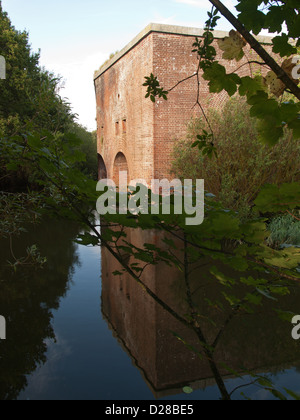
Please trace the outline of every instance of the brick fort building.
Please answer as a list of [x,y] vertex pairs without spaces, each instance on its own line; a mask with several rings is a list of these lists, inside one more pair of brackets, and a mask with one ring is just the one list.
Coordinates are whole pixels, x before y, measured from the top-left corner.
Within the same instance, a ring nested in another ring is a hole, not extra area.
[[[173,88],[178,82],[187,78],[197,71],[199,61],[196,53],[192,51],[195,38],[203,36],[203,30],[169,25],[150,24],[129,44],[106,63],[94,75],[97,109],[97,142],[99,179],[110,178],[118,184],[119,170],[127,170],[129,179],[144,179],[149,183],[151,179],[172,179],[171,167],[174,142],[185,135],[188,123],[192,117],[201,115],[200,108],[196,106],[198,86],[197,77],[193,77],[180,84],[168,94],[168,102],[160,98],[155,104],[145,97],[146,89],[143,85],[145,77],[152,73],[156,76],[165,90]],[[242,76],[250,74],[247,60],[258,60],[256,54],[246,47],[246,57],[241,62],[222,60],[223,52],[218,48],[217,39],[228,36],[228,32],[214,31],[214,46],[217,52],[217,60],[226,67],[228,73],[240,68],[238,74]],[[205,110],[209,107],[220,108],[228,98],[226,93],[210,94],[207,82],[201,78],[200,83],[200,100]],[[271,53],[270,38],[259,37],[260,42]]]

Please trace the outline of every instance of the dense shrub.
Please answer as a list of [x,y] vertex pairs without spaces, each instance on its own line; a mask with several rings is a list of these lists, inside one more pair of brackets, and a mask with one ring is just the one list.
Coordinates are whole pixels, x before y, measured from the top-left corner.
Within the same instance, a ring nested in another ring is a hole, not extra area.
[[288,245],[300,246],[300,220],[290,215],[285,215],[274,218],[269,225],[270,234],[271,233],[268,239],[268,245],[274,248],[280,248],[280,246],[285,244]]
[[98,178],[98,169],[97,146],[97,132],[90,132],[84,127],[78,124],[73,124],[69,130],[69,131],[74,134],[80,139],[82,143],[79,148],[82,153],[87,157],[83,162],[78,162],[77,166],[84,174],[90,177],[95,180],[99,179]]
[[34,133],[43,140],[46,148],[48,133],[54,136],[58,149],[68,146],[68,141],[72,141],[70,133],[78,137],[78,141],[73,142],[73,154],[79,156],[79,151],[87,157],[76,160],[74,165],[84,173],[96,180],[97,176],[97,149],[95,136],[77,123],[75,115],[66,99],[62,99],[60,92],[62,85],[61,77],[56,76],[40,66],[39,61],[40,53],[33,53],[29,41],[29,34],[15,29],[8,16],[3,10],[0,2],[0,52],[6,59],[6,80],[0,80],[0,191],[26,193],[30,190],[40,190],[35,179],[35,172],[28,160],[26,154],[27,150],[23,147],[28,135]]
[[288,131],[282,140],[274,147],[263,146],[259,140],[256,127],[256,121],[250,116],[249,107],[243,99],[235,98],[228,101],[228,102],[222,111],[210,110],[208,115],[215,134],[218,157],[209,158],[201,153],[198,149],[190,147],[197,139],[197,135],[202,134],[202,129],[206,127],[203,119],[192,119],[188,126],[186,138],[176,141],[174,151],[173,172],[179,179],[204,179],[206,190],[216,195],[223,205],[233,210],[238,211],[242,219],[250,217],[253,202],[262,186],[267,183],[281,184],[287,182],[294,182],[300,180],[300,145],[296,143]]

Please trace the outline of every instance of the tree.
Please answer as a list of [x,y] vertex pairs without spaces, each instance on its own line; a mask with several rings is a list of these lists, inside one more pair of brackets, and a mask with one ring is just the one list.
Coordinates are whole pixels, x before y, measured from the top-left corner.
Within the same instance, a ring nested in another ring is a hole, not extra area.
[[[0,50],[6,61],[6,80],[0,80],[0,135],[1,139],[0,146],[0,185],[3,190],[23,192],[29,188],[37,189],[32,170],[25,161],[18,160],[18,153],[20,149],[11,140],[13,136],[21,134],[26,137],[26,133],[35,131],[42,134],[45,130],[57,136],[56,142],[60,141],[62,133],[69,132],[76,133],[81,139],[83,144],[81,148],[88,156],[88,162],[85,162],[85,169],[96,179],[95,174],[97,170],[96,150],[92,135],[75,122],[76,116],[72,111],[69,103],[60,97],[61,79],[40,66],[39,61],[40,53],[32,53],[28,33],[17,31],[12,25],[7,15],[0,4]],[[16,161],[19,161],[18,170],[10,170],[16,167]]]
[[214,143],[219,156],[212,159],[202,153],[202,149],[197,151],[191,146],[197,142],[197,137],[203,129],[209,130],[204,118],[192,118],[188,123],[186,137],[175,140],[172,169],[176,179],[204,179],[206,190],[215,195],[225,208],[237,211],[242,219],[256,217],[251,211],[258,194],[262,186],[268,182],[279,186],[284,183],[300,181],[300,143],[292,139],[291,131],[286,131],[284,136],[273,148],[261,143],[258,139],[256,124],[256,119],[250,116],[249,107],[244,98],[234,97],[229,99],[221,110],[211,109],[207,110],[207,116],[213,129],[215,139]]
[[[264,49],[257,40],[253,37],[249,31],[253,31],[254,34],[258,35],[262,29],[266,29],[271,33],[277,32],[282,34],[273,39],[273,51],[280,54],[283,57],[298,53],[296,48],[300,46],[299,35],[299,6],[296,0],[282,0],[278,1],[270,0],[239,0],[239,4],[236,8],[240,13],[237,20],[234,16],[219,0],[209,0],[212,4],[236,29],[271,69],[276,75],[295,96],[300,101],[300,90],[296,82],[291,76],[291,72],[279,65]],[[296,47],[292,46],[289,42],[290,37],[296,40]],[[281,33],[283,29],[284,24],[286,25],[287,33]]]
[[98,178],[98,170],[97,165],[98,167],[97,152],[97,132],[90,132],[84,127],[76,123],[72,123],[68,130],[68,131],[74,134],[81,139],[82,143],[79,147],[82,153],[84,153],[87,159],[83,162],[79,163],[79,168],[85,175],[89,176],[96,181]]
[[7,134],[19,133],[21,129],[26,123],[30,122],[32,128],[38,129],[61,130],[73,119],[69,105],[60,98],[59,94],[60,79],[39,66],[40,53],[32,53],[28,38],[28,33],[17,31],[12,25],[7,15],[0,4],[0,50],[6,61],[6,80],[0,80],[0,133],[3,137]]

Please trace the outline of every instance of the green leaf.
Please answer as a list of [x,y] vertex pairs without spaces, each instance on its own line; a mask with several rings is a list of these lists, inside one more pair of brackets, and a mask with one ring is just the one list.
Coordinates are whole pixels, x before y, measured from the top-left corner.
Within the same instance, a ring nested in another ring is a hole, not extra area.
[[271,388],[273,387],[272,381],[265,377],[259,377],[259,379],[257,381],[261,386]]
[[294,400],[299,401],[300,401],[300,395],[291,390],[287,389],[288,388],[283,388],[287,394],[293,398]]
[[165,238],[164,237],[163,242],[167,244],[169,248],[176,249],[177,249],[177,248],[174,241],[171,239]]
[[[197,355],[200,359],[201,360],[203,360],[203,357],[201,353],[193,346],[189,344],[180,336],[176,333],[176,332],[172,331],[171,332],[175,338],[184,344],[185,347],[189,350]],[[204,346],[206,346],[205,343],[200,343]]]
[[159,251],[159,248],[156,248],[158,247],[152,244],[144,244],[144,246],[147,250],[152,251]]
[[240,298],[239,300],[236,296],[232,295],[228,295],[227,293],[223,292],[222,293],[225,298],[229,303],[232,306],[230,307],[235,307],[241,304]]
[[267,292],[269,291],[265,289],[266,290],[259,289],[261,288],[256,288],[257,292],[258,292],[265,297],[271,300],[276,301],[278,300],[269,294],[271,293]]
[[258,35],[265,26],[266,16],[264,13],[259,10],[258,11],[258,7],[263,1],[249,0],[240,2],[236,7],[237,10],[241,12],[238,16],[238,18],[246,27],[249,31],[253,31],[254,35]]
[[90,245],[95,246],[99,245],[99,238],[89,233],[84,233],[86,234],[79,234],[75,242],[81,245],[86,246]]
[[278,316],[281,320],[286,321],[290,323],[291,323],[293,318],[296,314],[292,312],[288,311],[279,310],[275,310]]
[[241,78],[241,84],[239,90],[239,94],[242,96],[246,96],[250,97],[257,93],[258,91],[263,90],[263,83],[262,85],[263,80],[261,76],[256,76],[253,78],[249,76],[248,76]]
[[298,117],[288,123],[288,128],[292,130],[293,130],[293,136],[295,140],[299,140],[300,138],[300,120]]
[[283,34],[274,38],[273,39],[273,52],[280,55],[282,57],[291,56],[289,55],[297,54],[297,48],[296,48],[289,43],[289,38],[287,34]]
[[210,268],[210,273],[223,285],[228,286],[230,287],[236,283],[235,280],[227,276],[223,273],[217,269],[218,268],[214,266]]
[[249,265],[246,259],[240,256],[237,256],[233,257],[227,257],[224,261],[225,264],[240,272],[244,272],[249,266]]
[[153,255],[150,253],[145,251],[141,251],[139,252],[134,254],[134,257],[137,259],[147,263],[153,263],[154,261]]
[[203,227],[210,226],[211,231],[216,237],[223,238],[239,239],[240,231],[240,223],[238,219],[230,213],[223,212],[219,212],[215,214],[211,214],[210,219],[204,222]]
[[247,294],[245,298],[248,302],[253,304],[256,305],[260,305],[262,301],[262,296],[257,295],[249,293],[250,294]]
[[300,122],[299,118],[298,117],[300,110],[300,103],[286,102],[285,102],[281,104],[280,111],[282,121],[286,123],[292,123],[296,121]]
[[[274,117],[274,115],[278,117],[280,117],[279,112],[278,102],[274,99],[269,99],[267,100],[260,100],[262,101],[256,103],[251,107],[250,114],[252,117],[256,117],[262,119],[263,119],[267,116],[271,116]],[[276,124],[277,126],[278,122],[277,120]],[[281,120],[280,123],[281,125]]]
[[278,142],[283,136],[284,135],[284,131],[283,126],[277,127],[279,126],[275,126],[278,124],[278,119],[273,115],[269,115],[271,116],[267,116],[262,120],[258,121],[257,126],[258,131],[259,135],[259,138],[261,142],[270,146],[275,146]]
[[119,271],[114,271],[112,274],[115,276],[122,276],[125,274]]
[[214,63],[204,71],[203,78],[209,82],[210,92],[215,93],[219,93],[223,90],[226,90],[229,96],[233,96],[237,91],[237,87],[240,83],[240,77],[236,74],[227,74],[225,67],[216,62],[212,62]]
[[266,213],[273,212],[273,213],[286,211],[295,209],[300,203],[300,182],[294,182],[296,183],[284,184],[279,187],[277,185],[267,184],[263,186],[255,201],[256,210],[262,213]]
[[247,286],[253,287],[257,288],[255,287],[261,286],[267,283],[267,280],[263,279],[255,279],[251,276],[247,277],[249,278],[243,278],[245,277],[240,278],[241,283],[248,285]]
[[287,401],[287,399],[280,391],[273,389],[269,391],[278,399],[282,401]]
[[18,170],[19,166],[19,165],[13,162],[11,162],[6,165],[6,169],[9,171],[13,171],[14,172]]
[[298,267],[300,260],[300,249],[298,248],[291,247],[289,248],[285,248],[284,250],[278,251],[274,257],[266,258],[265,259],[266,263],[280,268],[293,269]]
[[269,98],[268,94],[263,90],[259,90],[256,94],[248,98],[248,101],[247,101],[249,105],[254,105],[262,102],[263,101],[267,101]]
[[265,22],[265,26],[266,30],[268,28],[271,33],[280,33],[282,30],[283,20],[284,22],[282,7],[276,6],[270,6],[269,9],[268,13],[266,16]]
[[43,144],[39,136],[37,135],[33,135],[28,137],[27,142],[29,146],[35,149],[42,149],[44,145]]
[[57,173],[57,167],[53,164],[51,160],[45,158],[41,158],[39,162],[39,165],[41,169],[47,173],[52,175]]
[[190,394],[194,392],[194,390],[190,387],[187,386],[183,388],[183,392],[186,394]]
[[241,231],[243,234],[243,239],[247,242],[258,244],[260,244],[270,235],[267,231],[266,223],[263,221],[259,222],[255,221],[251,221],[246,223],[241,226]]

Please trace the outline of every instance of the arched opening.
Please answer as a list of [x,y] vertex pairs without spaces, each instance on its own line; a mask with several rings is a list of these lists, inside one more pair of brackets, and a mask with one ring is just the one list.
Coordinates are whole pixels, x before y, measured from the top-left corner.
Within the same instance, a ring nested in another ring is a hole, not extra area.
[[107,171],[105,163],[101,155],[99,153],[98,156],[98,180],[107,179]]
[[119,186],[119,172],[124,171],[122,172],[127,171],[128,182],[130,179],[129,174],[129,170],[127,162],[127,160],[124,154],[120,152],[117,155],[114,162],[113,173],[113,180],[117,186],[118,184]]

